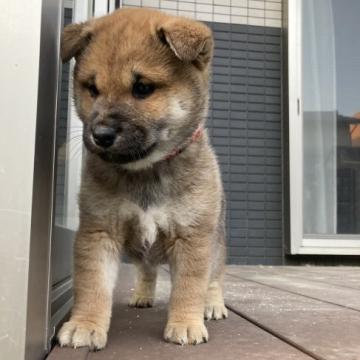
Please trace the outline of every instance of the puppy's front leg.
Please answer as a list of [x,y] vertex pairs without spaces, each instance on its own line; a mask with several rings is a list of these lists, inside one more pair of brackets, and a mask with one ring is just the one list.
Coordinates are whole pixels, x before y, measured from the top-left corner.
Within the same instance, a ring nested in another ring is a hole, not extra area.
[[58,338],[61,346],[70,346],[75,347],[88,346],[92,349],[100,349],[106,346],[107,334],[109,328],[110,322],[112,302],[112,294],[117,275],[119,258],[118,249],[114,242],[106,232],[100,231],[88,233],[80,231],[79,232],[75,241],[74,252],[74,304],[70,320],[63,325],[58,335]]
[[178,239],[176,243],[171,258],[169,259],[172,276],[172,290],[170,299],[168,319],[164,334],[165,340],[180,344],[199,344],[208,340],[208,333],[203,319],[206,290],[208,285],[209,273],[209,250],[207,245],[207,241],[195,241]]

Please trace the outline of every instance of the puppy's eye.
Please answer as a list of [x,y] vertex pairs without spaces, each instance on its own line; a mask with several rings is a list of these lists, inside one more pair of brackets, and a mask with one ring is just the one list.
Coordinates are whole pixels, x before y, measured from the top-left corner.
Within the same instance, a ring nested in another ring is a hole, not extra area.
[[138,99],[143,99],[149,96],[154,92],[155,88],[154,84],[146,84],[139,80],[135,82],[133,86],[132,93],[133,96]]
[[86,89],[88,90],[91,97],[95,98],[99,95],[99,91],[95,84],[85,84]]

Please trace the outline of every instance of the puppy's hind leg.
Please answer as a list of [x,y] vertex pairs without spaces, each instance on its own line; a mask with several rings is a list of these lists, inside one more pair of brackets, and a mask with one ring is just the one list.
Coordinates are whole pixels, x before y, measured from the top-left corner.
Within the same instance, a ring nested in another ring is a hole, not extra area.
[[209,285],[206,296],[205,305],[204,316],[206,320],[212,320],[210,319],[217,320],[224,319],[228,317],[228,312],[226,307],[225,307],[222,289],[222,279],[212,280]]
[[144,308],[153,306],[155,293],[157,273],[157,267],[148,264],[138,263],[137,262],[136,267],[137,271],[135,289],[134,293],[129,303],[129,306],[132,307]]
[[213,245],[214,245],[212,264],[213,269],[212,274],[207,291],[205,302],[204,318],[207,320],[217,320],[224,319],[228,317],[228,312],[226,307],[225,307],[223,295],[223,284],[225,269],[225,259],[226,255],[225,238],[225,234],[223,228],[219,228],[222,233],[215,241]]

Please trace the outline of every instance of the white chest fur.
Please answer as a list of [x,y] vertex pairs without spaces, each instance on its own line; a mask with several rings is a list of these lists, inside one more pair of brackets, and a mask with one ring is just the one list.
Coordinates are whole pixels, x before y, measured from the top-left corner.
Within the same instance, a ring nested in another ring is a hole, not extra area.
[[139,228],[135,231],[141,239],[138,239],[145,248],[149,248],[153,245],[157,238],[160,229],[166,231],[169,225],[169,216],[165,206],[157,207],[149,207],[148,209],[144,210],[132,202],[131,204],[127,203],[121,207],[121,215],[124,220],[130,219],[135,217],[139,221],[135,221]]
[[155,214],[149,208],[149,210],[139,213],[139,223],[141,231],[140,230],[142,240],[142,244],[146,247],[151,247],[156,240],[158,233],[158,222],[156,221]]
[[157,238],[159,230],[167,231],[169,225],[169,221],[168,214],[165,207],[150,207],[145,211],[141,210],[138,215],[139,217],[139,221],[141,229],[142,244],[149,249],[153,245]]

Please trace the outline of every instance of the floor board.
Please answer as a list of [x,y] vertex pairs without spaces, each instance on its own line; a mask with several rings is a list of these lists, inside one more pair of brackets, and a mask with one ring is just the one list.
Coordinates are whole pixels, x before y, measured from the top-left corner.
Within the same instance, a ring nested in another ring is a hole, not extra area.
[[264,274],[272,273],[287,276],[291,276],[308,281],[319,282],[328,285],[334,285],[340,288],[360,289],[360,267],[350,267],[334,266],[330,267],[318,266],[263,266],[243,266],[239,268],[238,266],[231,265],[227,267],[227,272],[231,274],[233,272],[239,275],[243,273],[252,273],[255,271]]
[[[289,359],[346,360],[360,360],[360,291],[357,287],[356,278],[360,281],[360,271],[356,268],[340,268],[231,266],[227,267],[225,299],[231,310],[229,320],[207,323],[211,340],[206,344],[195,346],[179,346],[167,343],[162,340],[162,334],[166,321],[166,311],[170,288],[169,274],[160,268],[157,289],[157,299],[154,309],[130,309],[126,304],[133,291],[133,266],[125,265],[120,268],[118,283],[114,293],[113,315],[107,348],[98,352],[89,352],[85,348],[75,350],[55,347],[47,359],[52,360],[126,360],[169,359],[174,360],[188,358],[192,360],[214,359],[229,360],[237,359],[246,360],[285,360]],[[354,311],[345,307],[347,306],[353,307]]]
[[59,346],[55,346],[47,358],[49,360],[86,360],[87,358],[88,353],[88,349],[84,348],[75,349],[67,348],[60,348]]
[[347,309],[342,307],[288,292],[255,282],[227,275],[226,288],[226,301],[234,310],[268,329],[273,333],[307,351],[317,359],[340,360],[349,360],[360,359],[360,312]]
[[293,293],[315,299],[352,309],[360,312],[360,289],[356,289],[342,286],[336,284],[326,283],[317,280],[313,280],[311,276],[301,275],[292,273],[289,271],[280,271],[269,269],[265,271],[261,269],[241,271],[228,271],[228,274],[245,280],[249,280]]
[[[288,275],[294,274],[297,276],[302,276],[306,279],[309,279],[327,284],[335,285],[341,288],[345,288],[356,289],[360,290],[360,267],[315,267],[304,267],[305,270],[301,270],[303,267],[289,267],[288,270],[287,267],[281,267],[280,272],[290,274]],[[359,263],[360,266],[360,260]]]

